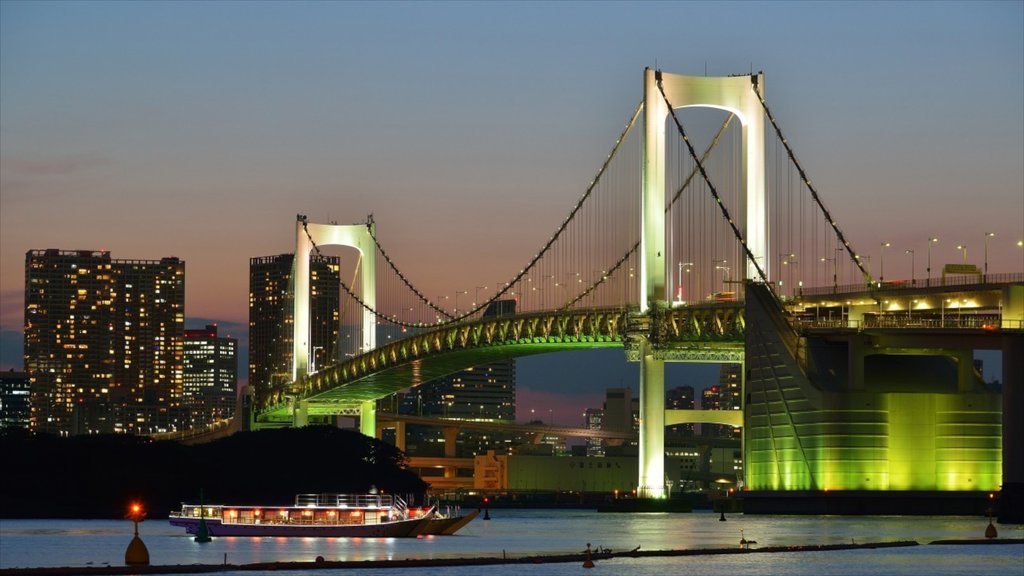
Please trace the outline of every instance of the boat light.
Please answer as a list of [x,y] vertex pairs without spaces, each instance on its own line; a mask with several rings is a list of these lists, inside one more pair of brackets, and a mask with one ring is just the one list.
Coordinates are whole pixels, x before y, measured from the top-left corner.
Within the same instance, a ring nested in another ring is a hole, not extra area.
[[257,509],[253,511],[254,516],[260,516],[261,514],[261,510]]

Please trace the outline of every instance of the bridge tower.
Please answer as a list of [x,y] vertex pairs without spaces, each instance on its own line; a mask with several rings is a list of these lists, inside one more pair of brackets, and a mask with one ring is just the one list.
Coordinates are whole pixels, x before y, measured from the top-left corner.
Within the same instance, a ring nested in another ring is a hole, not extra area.
[[[376,348],[376,319],[372,311],[376,306],[376,289],[375,266],[376,246],[373,236],[375,226],[372,219],[363,224],[340,225],[310,223],[304,215],[298,215],[296,225],[296,245],[292,276],[294,290],[293,355],[292,378],[293,382],[309,375],[310,339],[310,255],[315,246],[341,246],[354,248],[359,251],[361,271],[360,297],[366,305],[362,311],[362,339],[360,353]],[[375,434],[375,401],[363,401],[360,407],[360,432],[371,437]],[[304,425],[307,420],[304,404],[295,406],[295,425]]]
[[[763,91],[764,82],[763,73],[756,76],[704,77],[669,74],[646,68],[644,83],[644,112],[645,132],[642,177],[641,207],[640,315],[656,316],[668,306],[671,297],[666,281],[668,247],[665,228],[666,181],[666,123],[669,113],[666,97],[673,107],[707,107],[723,109],[735,114],[742,126],[741,151],[741,192],[745,199],[745,214],[739,214],[741,231],[751,252],[766,272],[769,265],[765,186],[764,149],[764,113],[754,87]],[[640,352],[640,446],[638,494],[647,498],[665,498],[664,443],[665,412],[664,403],[664,360],[654,353],[658,345],[656,333],[649,331],[638,336]],[[747,262],[744,279],[758,277],[753,262]]]

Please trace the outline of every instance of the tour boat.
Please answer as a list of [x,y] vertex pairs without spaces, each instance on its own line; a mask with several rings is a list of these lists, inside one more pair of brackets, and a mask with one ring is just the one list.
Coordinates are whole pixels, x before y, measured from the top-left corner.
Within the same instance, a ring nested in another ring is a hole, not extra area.
[[340,537],[414,537],[424,534],[435,513],[435,507],[410,509],[402,499],[396,496],[371,493],[367,494],[301,494],[296,496],[294,506],[272,506],[201,504],[183,504],[181,511],[168,514],[171,526],[185,527],[187,534],[198,534],[201,522],[205,523],[209,536]]

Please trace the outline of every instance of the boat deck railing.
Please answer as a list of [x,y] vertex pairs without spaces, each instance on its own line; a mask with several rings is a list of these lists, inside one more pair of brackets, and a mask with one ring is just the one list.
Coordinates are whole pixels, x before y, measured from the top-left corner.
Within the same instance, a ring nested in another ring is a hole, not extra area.
[[407,507],[405,503],[400,497],[388,494],[340,494],[327,493],[323,494],[300,494],[296,496],[295,507],[322,507],[345,508],[372,508],[389,509],[394,508],[404,513]]

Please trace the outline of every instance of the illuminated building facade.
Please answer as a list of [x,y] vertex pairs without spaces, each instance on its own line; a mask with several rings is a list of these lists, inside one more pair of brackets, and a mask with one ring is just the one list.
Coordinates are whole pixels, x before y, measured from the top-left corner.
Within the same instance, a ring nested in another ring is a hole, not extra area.
[[203,329],[186,329],[184,336],[184,404],[188,408],[192,427],[200,427],[216,421],[233,417],[236,405],[237,371],[237,342],[235,338],[219,336],[217,325],[208,325]]
[[171,257],[158,260],[113,260],[107,251],[30,250],[26,255],[24,362],[31,381],[32,429],[65,435],[121,432],[145,434],[178,430],[184,425],[182,400],[183,388],[184,261]]
[[[294,317],[292,287],[293,254],[282,255],[250,258],[249,323],[249,366],[248,383],[257,408],[264,407],[271,392],[291,381],[293,366],[293,323]],[[310,257],[309,275],[310,307],[311,368],[335,364],[338,359],[338,340],[340,317],[340,257],[315,255]]]
[[30,382],[28,374],[24,372],[11,370],[7,372],[0,372],[0,429],[7,428],[28,428],[31,414],[30,407]]

